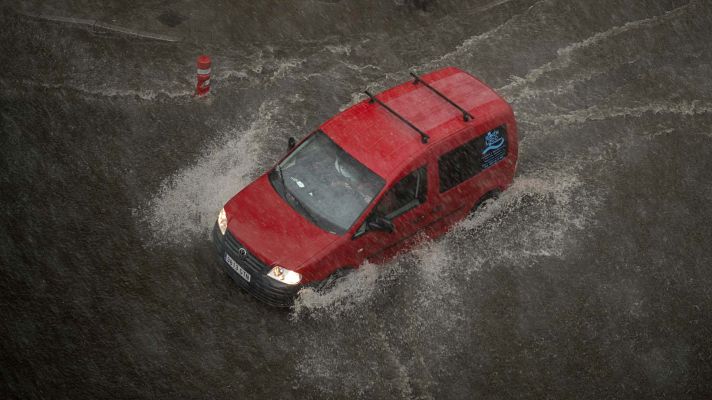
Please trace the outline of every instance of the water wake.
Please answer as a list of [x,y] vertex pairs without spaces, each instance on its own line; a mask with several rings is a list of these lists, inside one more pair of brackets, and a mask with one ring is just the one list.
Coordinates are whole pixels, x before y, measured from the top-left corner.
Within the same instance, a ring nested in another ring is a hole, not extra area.
[[536,124],[551,123],[555,125],[568,125],[584,123],[590,121],[597,121],[615,118],[626,117],[638,118],[648,113],[655,114],[675,114],[683,116],[691,116],[712,113],[712,104],[699,101],[690,101],[682,100],[680,101],[670,101],[654,102],[646,104],[630,106],[597,105],[582,109],[576,110],[563,114],[554,115],[550,114],[538,115],[528,115],[528,121]]
[[[306,289],[301,291],[292,314],[295,320],[304,315],[337,317],[356,308],[368,307],[369,301],[383,292],[389,282],[405,279],[423,295],[408,299],[422,309],[430,305],[462,300],[452,279],[471,279],[487,263],[496,262],[516,266],[526,266],[532,257],[561,257],[565,254],[570,231],[584,229],[595,208],[596,198],[583,191],[581,182],[574,171],[567,172],[547,170],[516,178],[512,186],[497,200],[468,218],[455,225],[447,235],[436,241],[423,240],[417,248],[382,266],[366,263],[357,270],[343,278],[333,287],[325,291]],[[458,318],[449,311],[438,320],[445,325],[455,323]],[[468,265],[467,270],[453,270],[453,265]]]
[[691,1],[690,3],[676,8],[661,15],[634,21],[597,33],[590,37],[562,48],[557,51],[557,57],[553,60],[528,72],[523,78],[517,78],[509,84],[499,89],[500,92],[507,96],[512,95],[514,92],[534,83],[545,75],[553,71],[565,69],[570,66],[573,61],[573,55],[580,50],[594,46],[628,32],[644,28],[647,29],[660,25],[683,15],[691,6],[695,2]]
[[[181,98],[188,99],[193,94],[193,90],[177,90],[151,89],[138,90],[114,88],[109,87],[103,88],[90,88],[86,86],[74,85],[67,83],[58,84],[42,82],[38,82],[29,80],[22,80],[22,86],[35,86],[47,89],[56,89],[60,90],[64,89],[79,92],[89,96],[112,97],[135,97],[142,100],[151,101],[161,97],[173,99]],[[181,87],[186,85],[177,85]]]

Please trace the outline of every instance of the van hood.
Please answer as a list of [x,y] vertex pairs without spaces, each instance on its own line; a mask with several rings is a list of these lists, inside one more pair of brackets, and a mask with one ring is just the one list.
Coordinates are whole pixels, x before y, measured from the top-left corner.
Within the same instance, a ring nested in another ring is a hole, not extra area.
[[249,251],[269,266],[277,264],[294,271],[300,271],[305,263],[338,238],[336,234],[325,231],[313,224],[292,208],[275,190],[269,181],[268,174],[264,174],[237,194],[224,206],[228,219],[228,229]]

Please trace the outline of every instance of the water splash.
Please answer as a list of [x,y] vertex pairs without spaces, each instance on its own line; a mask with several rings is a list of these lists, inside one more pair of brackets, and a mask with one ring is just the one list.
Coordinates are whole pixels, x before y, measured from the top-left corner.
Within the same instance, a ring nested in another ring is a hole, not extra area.
[[[419,393],[420,398],[433,398],[428,393],[433,376],[442,365],[439,361],[456,357],[471,344],[471,321],[476,320],[477,310],[468,305],[473,286],[483,269],[504,265],[526,269],[535,259],[566,256],[573,230],[586,229],[596,208],[597,198],[584,191],[576,170],[557,164],[516,178],[512,186],[484,209],[455,225],[449,233],[436,241],[424,241],[416,249],[383,266],[366,265],[326,293],[302,293],[293,312],[295,319],[311,316],[333,325],[328,336],[319,328],[313,338],[307,338],[297,369],[301,380],[319,382],[315,387],[327,394],[341,393],[353,398],[366,398],[375,388],[387,386],[401,398],[412,398],[414,393]],[[359,332],[356,342],[366,344],[364,357],[341,357],[341,351],[354,329]],[[389,307],[396,300],[398,305]]]
[[222,138],[207,148],[203,155],[191,166],[164,180],[158,192],[146,207],[143,218],[148,224],[153,235],[153,241],[176,245],[184,244],[202,234],[208,234],[219,210],[231,197],[257,176],[259,164],[260,148],[264,143],[264,138],[272,138],[271,132],[275,127],[275,117],[281,110],[278,101],[265,101],[260,106],[255,118],[245,130],[230,129],[223,133]]
[[[409,275],[409,284],[418,288],[415,292],[428,294],[409,298],[420,309],[426,309],[434,305],[462,300],[452,279],[471,279],[489,259],[513,265],[525,266],[532,257],[564,257],[570,231],[585,229],[595,208],[596,197],[583,191],[582,183],[575,172],[558,169],[547,169],[516,178],[512,186],[488,206],[455,225],[449,233],[437,241],[424,240],[413,251],[403,254],[385,265],[378,266],[368,263],[340,280],[334,287],[325,291],[303,289],[296,302],[292,317],[296,319],[303,315],[338,317],[357,308],[368,308],[369,301],[387,289],[386,282],[400,280]],[[436,318],[443,327],[457,322],[456,307],[449,307],[447,313]],[[453,270],[455,265],[467,265],[466,269]],[[434,308],[434,316],[440,312]]]
[[378,287],[378,281],[388,274],[395,271],[385,271],[383,267],[367,262],[335,282],[333,286],[326,290],[317,290],[313,288],[305,288],[301,290],[294,306],[292,315],[293,319],[297,319],[302,315],[309,312],[317,311],[322,315],[327,315],[334,318],[365,304],[371,299],[374,292]]

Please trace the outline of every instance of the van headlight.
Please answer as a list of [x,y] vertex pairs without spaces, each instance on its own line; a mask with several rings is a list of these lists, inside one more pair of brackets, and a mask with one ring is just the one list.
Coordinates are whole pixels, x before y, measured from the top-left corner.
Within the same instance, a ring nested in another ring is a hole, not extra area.
[[267,275],[271,278],[288,285],[295,285],[299,283],[302,278],[301,274],[287,269],[280,266],[274,266]]
[[227,221],[226,213],[224,208],[222,208],[218,216],[217,222],[220,230],[223,235],[224,235],[227,229],[228,222]]

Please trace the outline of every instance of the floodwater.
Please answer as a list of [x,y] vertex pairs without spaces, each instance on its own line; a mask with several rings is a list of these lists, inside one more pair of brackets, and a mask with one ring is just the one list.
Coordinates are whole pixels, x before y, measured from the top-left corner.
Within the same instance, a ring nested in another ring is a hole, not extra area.
[[[322,0],[276,1],[131,2],[35,1],[2,4],[0,95],[0,388],[1,398],[161,398],[290,399],[651,398],[700,399],[712,396],[712,4],[699,0],[513,0],[431,1],[423,12],[410,1]],[[290,136],[301,137],[332,115],[363,98],[362,89],[378,91],[407,80],[409,70],[423,73],[449,64],[465,69],[495,88],[513,105],[520,127],[520,161],[513,187],[486,210],[454,227],[450,233],[380,266],[366,265],[325,293],[303,292],[291,311],[266,308],[237,287],[217,262],[208,234],[222,203],[279,159]],[[207,100],[192,99],[196,56],[203,52],[213,57],[213,92]]]

